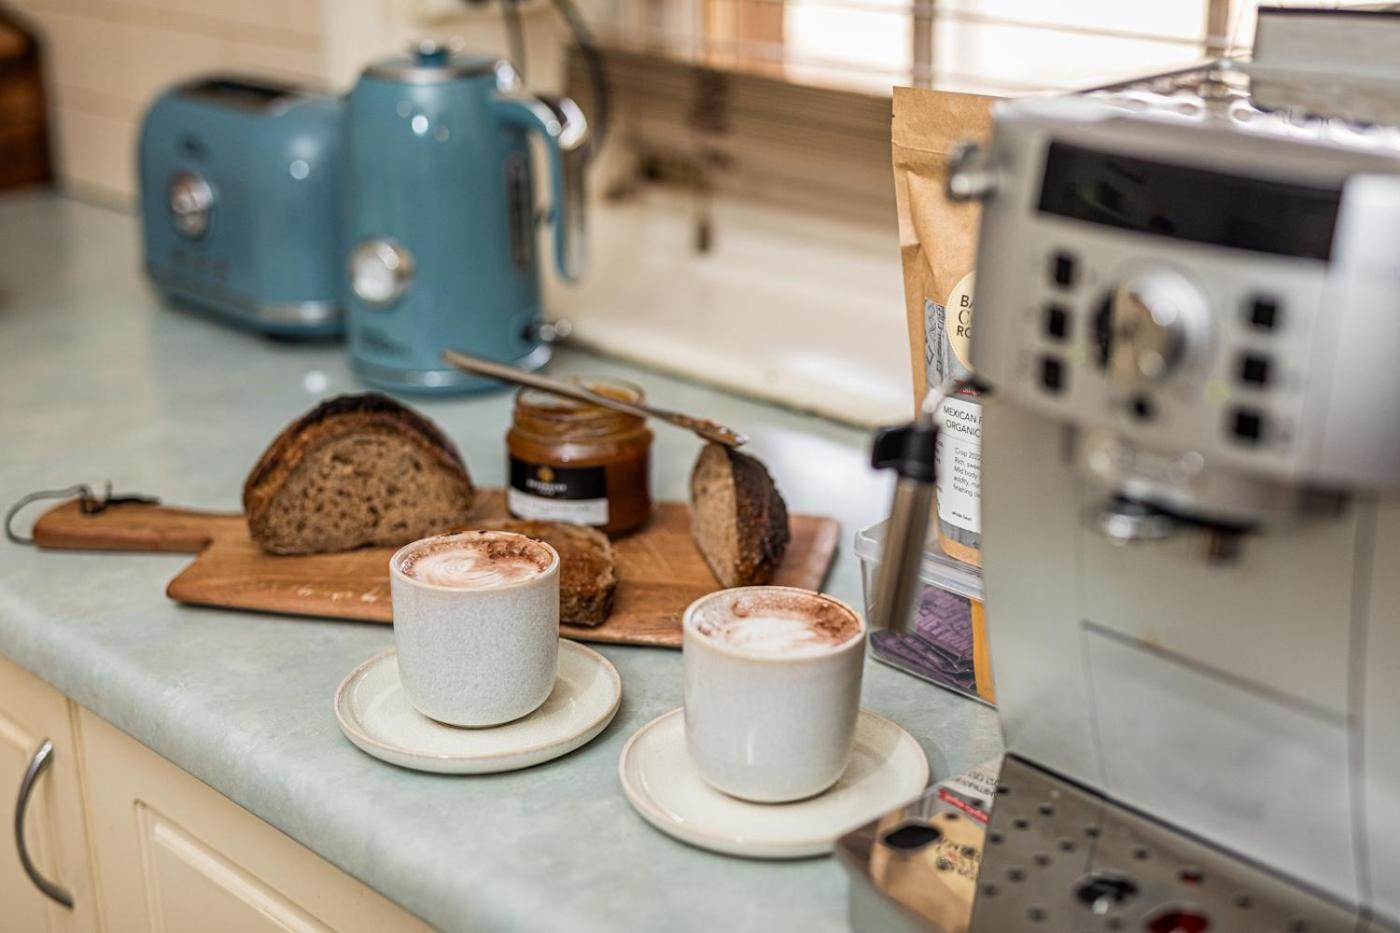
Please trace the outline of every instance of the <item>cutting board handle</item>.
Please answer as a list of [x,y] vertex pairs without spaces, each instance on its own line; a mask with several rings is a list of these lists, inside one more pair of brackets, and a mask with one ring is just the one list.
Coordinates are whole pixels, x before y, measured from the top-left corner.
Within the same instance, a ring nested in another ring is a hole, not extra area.
[[43,514],[35,524],[32,533],[35,545],[39,548],[194,553],[201,552],[230,521],[242,526],[242,516],[238,514],[181,509],[141,503],[115,504],[96,514],[84,514],[77,498],[60,504]]

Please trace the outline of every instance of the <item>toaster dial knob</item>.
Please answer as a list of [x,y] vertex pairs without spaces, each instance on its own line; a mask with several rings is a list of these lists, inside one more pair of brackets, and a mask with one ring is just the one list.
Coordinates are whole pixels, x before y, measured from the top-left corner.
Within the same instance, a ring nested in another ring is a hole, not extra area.
[[414,277],[415,267],[411,254],[400,244],[384,239],[363,241],[351,254],[348,272],[352,288],[356,296],[371,306],[386,307],[397,301],[409,288]]
[[172,177],[169,190],[169,208],[173,224],[179,233],[191,239],[202,237],[208,230],[215,199],[213,190],[203,177],[191,172],[179,172]]

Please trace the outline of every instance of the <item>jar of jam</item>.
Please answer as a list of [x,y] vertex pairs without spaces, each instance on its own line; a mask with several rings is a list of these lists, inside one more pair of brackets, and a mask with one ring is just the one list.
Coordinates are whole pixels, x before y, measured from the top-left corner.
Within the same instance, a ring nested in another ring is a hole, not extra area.
[[[576,523],[596,527],[612,536],[640,528],[651,515],[649,471],[652,433],[640,417],[524,388],[516,396],[512,426],[507,435],[509,484],[506,497],[510,513],[518,518]],[[623,381],[590,377],[576,380],[593,392],[623,401],[643,403],[643,390]]]

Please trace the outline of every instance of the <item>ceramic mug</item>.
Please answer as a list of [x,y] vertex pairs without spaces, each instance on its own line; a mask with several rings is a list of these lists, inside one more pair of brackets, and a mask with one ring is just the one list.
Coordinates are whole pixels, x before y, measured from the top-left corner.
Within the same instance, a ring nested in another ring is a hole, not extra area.
[[[553,689],[557,677],[559,632],[559,555],[549,544],[503,530],[438,535],[403,546],[389,559],[394,632],[400,678],[409,702],[426,716],[450,725],[480,727],[500,724],[523,717],[542,705]],[[481,587],[437,585],[403,573],[404,559],[427,548],[446,548],[470,538],[475,541],[496,540],[521,547],[547,566],[518,581]]]
[[[684,718],[687,750],[700,776],[713,787],[732,796],[756,802],[784,802],[813,796],[830,788],[846,770],[851,757],[859,709],[867,630],[861,617],[846,604],[823,595],[795,588],[764,586],[723,590],[695,600],[683,615]],[[787,599],[820,612],[846,615],[857,627],[857,635],[826,649],[780,654],[758,651],[705,634],[697,620],[709,612],[729,610],[769,598]]]

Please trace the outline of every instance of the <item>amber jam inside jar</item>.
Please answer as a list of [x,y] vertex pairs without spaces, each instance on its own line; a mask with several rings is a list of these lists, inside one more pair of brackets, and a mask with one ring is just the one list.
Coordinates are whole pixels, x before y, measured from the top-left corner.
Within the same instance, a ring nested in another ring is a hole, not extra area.
[[[649,471],[652,433],[640,417],[524,388],[516,396],[513,423],[507,435],[509,481],[507,496],[510,513],[518,518],[569,522],[596,527],[613,536],[640,528],[651,515]],[[575,380],[593,392],[623,401],[638,403],[645,401],[642,389],[625,382],[603,378],[581,378]]]

